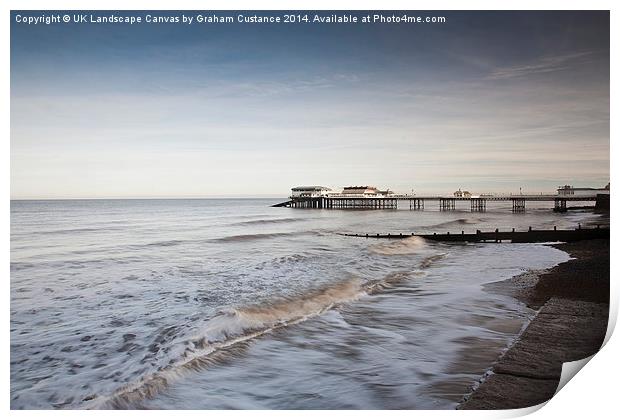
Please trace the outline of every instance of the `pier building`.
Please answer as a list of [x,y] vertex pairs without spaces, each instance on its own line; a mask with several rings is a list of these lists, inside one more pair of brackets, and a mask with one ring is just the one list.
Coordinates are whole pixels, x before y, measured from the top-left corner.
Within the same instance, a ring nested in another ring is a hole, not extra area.
[[341,195],[344,196],[355,196],[372,197],[376,197],[380,195],[379,191],[376,187],[368,186],[348,186],[343,188]]
[[472,194],[468,191],[462,191],[459,187],[459,190],[455,191],[453,195],[458,198],[468,198],[472,197]]
[[333,191],[329,188],[320,186],[300,186],[292,188],[291,198],[317,197],[323,197]]
[[594,188],[574,187],[570,185],[559,186],[557,190],[558,196],[589,196],[599,194],[609,194],[610,190],[608,183],[607,186],[603,188]]

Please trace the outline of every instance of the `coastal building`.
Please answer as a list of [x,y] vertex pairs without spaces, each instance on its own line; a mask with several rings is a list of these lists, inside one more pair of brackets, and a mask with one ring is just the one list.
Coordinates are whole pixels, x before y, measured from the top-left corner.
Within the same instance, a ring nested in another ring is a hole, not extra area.
[[320,186],[299,186],[291,189],[291,198],[308,198],[331,197],[352,197],[375,198],[389,197],[395,193],[388,189],[383,190],[370,186],[348,186],[343,188],[342,192],[334,192],[331,188]]
[[320,186],[300,186],[292,188],[292,192],[291,196],[292,198],[315,197],[323,197],[333,191],[329,188]]
[[459,188],[460,189],[454,192],[454,197],[459,198],[471,198],[472,196],[472,194],[468,191],[463,191]]
[[380,196],[387,197],[394,194],[394,192],[390,190],[389,191],[389,188],[385,190],[378,190],[378,195]]
[[368,186],[348,186],[343,188],[341,195],[344,196],[356,196],[371,197],[375,197],[379,195],[380,191],[376,187]]
[[579,196],[590,196],[594,195],[603,194],[609,195],[610,191],[610,185],[609,183],[603,188],[590,188],[576,187],[569,185],[559,186],[557,190],[557,196],[568,196],[572,197]]

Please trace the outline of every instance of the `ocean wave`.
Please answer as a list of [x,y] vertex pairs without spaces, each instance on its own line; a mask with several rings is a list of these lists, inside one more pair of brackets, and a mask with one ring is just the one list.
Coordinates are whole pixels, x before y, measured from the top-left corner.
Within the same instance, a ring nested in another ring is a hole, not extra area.
[[476,219],[470,218],[460,218],[458,219],[450,220],[448,221],[432,225],[425,226],[418,229],[433,229],[450,226],[461,225],[471,225],[479,223],[485,220],[481,218]]
[[[413,273],[403,271],[389,274],[379,281],[364,282],[356,277],[290,297],[278,299],[268,303],[225,309],[210,319],[199,329],[199,333],[180,342],[182,348],[176,352],[176,360],[134,383],[123,386],[112,395],[95,397],[87,402],[89,408],[103,409],[110,408],[117,409],[138,407],[141,401],[152,397],[169,386],[171,382],[190,372],[204,369],[218,364],[245,351],[250,341],[277,329],[296,324],[320,315],[340,305],[352,302],[366,295],[374,294],[406,282]],[[170,331],[166,330],[164,339],[170,339]],[[161,342],[166,341],[159,337],[156,341]]]
[[216,242],[242,242],[258,240],[276,238],[280,237],[301,235],[308,234],[318,234],[313,231],[301,231],[291,232],[289,231],[287,232],[262,233],[246,234],[232,235],[214,239],[211,241]]
[[417,275],[417,272],[405,271],[400,271],[398,272],[394,272],[387,275],[379,281],[366,283],[363,287],[365,292],[370,295],[381,292],[387,289],[393,288],[404,283],[410,279],[412,275]]
[[435,262],[440,260],[444,258],[447,254],[443,253],[442,254],[438,254],[429,256],[425,258],[420,262],[419,266],[421,269],[425,269],[431,267]]
[[422,237],[412,236],[401,240],[390,240],[377,244],[372,245],[368,248],[372,253],[383,255],[399,255],[416,254],[427,248],[426,242]]
[[107,227],[69,228],[65,229],[47,230],[35,231],[30,234],[47,235],[53,235],[76,234],[83,233],[102,232],[123,230],[123,227],[105,226]]
[[145,244],[144,246],[155,247],[166,247],[179,245],[189,241],[179,240],[168,240],[166,241],[162,241]]
[[192,243],[219,242],[223,243],[232,242],[241,242],[265,239],[302,234],[306,234],[311,232],[277,232],[275,233],[263,233],[243,234],[227,236],[211,239],[174,240],[167,240],[138,245],[134,245],[134,247],[141,247],[145,246],[150,247],[166,247]]
[[268,267],[280,267],[292,264],[299,264],[314,257],[309,254],[301,254],[297,253],[293,254],[274,258],[270,260],[262,262],[256,265],[256,269],[264,269]]
[[300,221],[305,220],[301,218],[282,218],[278,219],[264,219],[250,220],[231,224],[235,226],[240,226],[270,224],[288,223]]
[[28,269],[36,267],[36,265],[32,263],[24,262],[10,262],[10,270],[13,271],[17,271],[25,269]]

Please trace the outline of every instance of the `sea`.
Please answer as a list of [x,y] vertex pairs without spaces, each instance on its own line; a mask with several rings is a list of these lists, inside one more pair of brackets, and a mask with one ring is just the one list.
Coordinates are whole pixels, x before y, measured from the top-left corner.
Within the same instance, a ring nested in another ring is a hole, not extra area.
[[544,244],[485,243],[459,244],[437,243],[417,237],[396,240],[342,236],[343,233],[438,233],[482,230],[574,228],[580,224],[597,223],[600,216],[586,209],[555,214],[546,203],[529,204],[526,213],[513,214],[509,203],[489,204],[485,213],[471,212],[466,208],[441,212],[428,202],[425,211],[395,210],[331,210],[274,208],[277,199],[176,199],[11,201],[10,304],[10,402],[12,409],[453,409],[518,335],[536,312],[510,296],[485,290],[484,284],[504,280],[531,270],[547,269],[570,259],[566,253]]

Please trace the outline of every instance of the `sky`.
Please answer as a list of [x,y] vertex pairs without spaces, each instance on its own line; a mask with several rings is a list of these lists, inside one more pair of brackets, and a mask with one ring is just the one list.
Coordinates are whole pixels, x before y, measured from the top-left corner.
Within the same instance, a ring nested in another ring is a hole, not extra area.
[[[560,185],[603,187],[609,180],[610,151],[609,118],[609,12],[567,12],[408,12],[412,15],[447,17],[444,24],[253,24],[153,24],[127,25],[68,24],[28,25],[16,22],[16,15],[37,16],[43,12],[11,12],[11,198],[101,198],[286,196],[295,185],[322,185],[337,189],[347,185],[371,185],[400,192],[448,194],[459,188],[475,192],[553,192]],[[147,12],[114,12],[118,15],[143,15]]]

